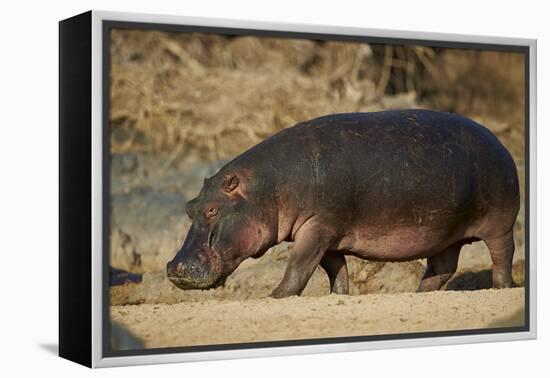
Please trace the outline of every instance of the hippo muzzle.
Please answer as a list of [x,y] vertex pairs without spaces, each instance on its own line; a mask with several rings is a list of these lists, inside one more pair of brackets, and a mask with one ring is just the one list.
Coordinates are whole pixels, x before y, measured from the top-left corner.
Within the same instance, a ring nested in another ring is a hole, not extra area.
[[194,289],[208,289],[217,287],[224,283],[226,276],[220,270],[217,263],[218,259],[216,253],[208,248],[204,248],[197,252],[180,250],[174,259],[167,263],[166,271],[169,280],[181,289],[185,290]]

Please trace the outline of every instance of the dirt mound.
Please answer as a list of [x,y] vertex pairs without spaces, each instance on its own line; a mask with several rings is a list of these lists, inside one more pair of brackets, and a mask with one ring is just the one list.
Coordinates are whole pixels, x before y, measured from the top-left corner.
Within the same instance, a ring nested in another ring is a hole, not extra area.
[[[164,271],[144,273],[141,283],[130,283],[111,287],[110,292],[111,305],[176,303],[183,302],[199,302],[217,300],[242,300],[267,298],[283,276],[291,246],[286,244],[273,248],[263,257],[257,260],[247,260],[230,276],[222,287],[208,290],[180,290],[168,280]],[[422,277],[425,268],[423,262],[419,260],[405,263],[392,263],[370,262],[347,256],[347,261],[350,274],[350,295],[357,295],[387,293],[415,292]],[[492,288],[492,270],[478,266],[466,268],[461,267],[447,285],[446,290],[457,291],[466,291]],[[305,297],[317,297],[329,294],[328,278],[322,269],[318,267],[303,293]],[[518,260],[513,266],[513,279],[516,286],[524,287],[524,260]]]
[[[215,289],[205,290],[192,290],[184,291],[179,289],[168,280],[164,271],[152,273],[145,273],[141,283],[111,287],[111,305],[150,303],[199,302],[213,300],[238,300],[267,298],[282,278],[287,264],[291,246],[290,243],[284,243],[273,248],[261,258],[256,260],[250,259],[243,262],[227,280],[223,286]],[[416,261],[405,263],[372,263],[352,257],[347,257],[348,266],[350,274],[350,295],[356,295],[370,293],[407,292],[414,292],[418,286],[424,270],[421,261]],[[329,294],[329,288],[328,277],[322,269],[318,268],[309,282],[303,294],[305,296],[323,296]]]

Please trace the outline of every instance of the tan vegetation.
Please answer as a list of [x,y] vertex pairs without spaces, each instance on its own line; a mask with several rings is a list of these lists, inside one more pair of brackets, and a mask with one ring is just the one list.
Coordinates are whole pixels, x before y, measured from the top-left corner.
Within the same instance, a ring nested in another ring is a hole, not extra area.
[[206,160],[232,157],[275,132],[304,120],[335,112],[369,111],[382,109],[420,106],[459,113],[479,119],[502,136],[517,158],[523,157],[523,58],[520,54],[453,49],[435,50],[420,46],[388,46],[335,42],[247,37],[226,37],[217,35],[116,30],[112,32],[111,65],[111,124],[113,152],[138,151],[168,152],[184,156],[195,154]]

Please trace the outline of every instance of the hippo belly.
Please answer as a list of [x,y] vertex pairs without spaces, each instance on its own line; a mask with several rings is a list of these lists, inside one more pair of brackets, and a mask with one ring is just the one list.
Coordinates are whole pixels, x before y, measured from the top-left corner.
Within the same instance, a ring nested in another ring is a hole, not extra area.
[[467,231],[452,232],[444,231],[435,231],[429,225],[421,226],[416,225],[398,226],[387,229],[376,228],[368,225],[355,227],[351,236],[344,237],[333,249],[368,260],[377,261],[399,262],[431,257],[458,241],[470,242],[472,238],[472,233]]

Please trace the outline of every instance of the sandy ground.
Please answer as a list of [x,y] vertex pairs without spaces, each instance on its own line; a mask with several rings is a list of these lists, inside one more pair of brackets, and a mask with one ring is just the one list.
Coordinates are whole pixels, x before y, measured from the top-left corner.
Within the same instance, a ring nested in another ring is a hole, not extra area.
[[149,304],[118,306],[111,306],[111,318],[127,327],[131,332],[143,340],[146,348],[214,344],[219,344],[368,335],[501,327],[523,325],[524,288],[514,288],[501,290],[457,291],[422,293],[379,294],[355,296],[329,295],[321,297],[293,297],[279,300],[269,299],[230,301],[185,302],[174,304]]

